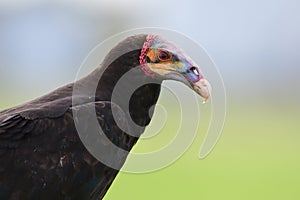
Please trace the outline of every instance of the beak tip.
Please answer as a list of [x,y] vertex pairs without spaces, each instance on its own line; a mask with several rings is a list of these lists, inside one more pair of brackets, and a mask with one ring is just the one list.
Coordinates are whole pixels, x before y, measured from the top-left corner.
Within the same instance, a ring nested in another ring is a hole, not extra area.
[[207,102],[211,95],[211,88],[210,83],[205,79],[203,78],[198,81],[198,82],[194,84],[194,88],[197,93],[201,96],[203,97],[203,104],[207,103]]

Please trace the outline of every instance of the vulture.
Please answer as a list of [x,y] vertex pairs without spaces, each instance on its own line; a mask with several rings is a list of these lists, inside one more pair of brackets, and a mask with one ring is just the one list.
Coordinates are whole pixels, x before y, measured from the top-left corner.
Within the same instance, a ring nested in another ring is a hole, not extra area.
[[[150,121],[153,113],[150,108],[156,104],[160,93],[161,83],[165,80],[173,80],[181,82],[203,97],[204,102],[210,95],[210,86],[200,69],[191,58],[186,55],[180,48],[160,35],[150,34],[136,34],[128,37],[113,47],[105,57],[99,67],[83,78],[59,88],[43,96],[21,105],[0,111],[0,199],[6,200],[25,199],[62,199],[66,200],[79,199],[102,199],[111,185],[131,150]],[[112,164],[103,163],[92,154],[91,149],[105,149],[107,145],[106,140],[92,136],[99,128],[91,124],[93,120],[92,117],[96,119],[97,124],[103,131],[105,138],[126,153],[120,154],[113,149],[105,151]],[[128,95],[131,86],[134,90],[129,99],[122,96]],[[117,83],[126,75],[128,75],[121,85]],[[84,143],[81,138],[90,138],[89,142]],[[122,88],[118,92],[114,92],[117,85]],[[80,129],[75,125],[80,122]]]

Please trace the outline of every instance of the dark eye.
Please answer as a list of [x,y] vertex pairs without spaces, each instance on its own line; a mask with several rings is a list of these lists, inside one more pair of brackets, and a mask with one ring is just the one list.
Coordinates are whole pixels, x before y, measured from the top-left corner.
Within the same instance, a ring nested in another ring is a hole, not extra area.
[[166,51],[160,51],[158,56],[161,61],[165,61],[170,59],[170,54]]

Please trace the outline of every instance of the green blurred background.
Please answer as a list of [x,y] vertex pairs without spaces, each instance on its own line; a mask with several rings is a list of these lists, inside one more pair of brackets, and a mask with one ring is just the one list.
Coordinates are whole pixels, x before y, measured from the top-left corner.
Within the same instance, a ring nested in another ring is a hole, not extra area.
[[[204,138],[209,118],[209,113],[204,106],[198,133],[192,145],[182,157],[170,166],[155,172],[144,174],[120,173],[104,199],[273,199],[300,199],[300,105],[299,75],[300,69],[300,26],[299,1],[293,0],[237,1],[180,1],[164,2],[156,0],[142,2],[137,0],[121,1],[108,0],[92,1],[77,0],[73,1],[57,1],[13,0],[0,2],[0,109],[7,108],[30,100],[74,80],[80,64],[91,49],[100,42],[112,35],[128,29],[149,26],[168,28],[182,32],[204,46],[219,68],[225,82],[227,98],[227,116],[221,138],[211,154],[203,160],[198,159],[199,150]],[[168,101],[167,95],[163,94],[160,99],[161,104],[172,105],[171,113],[163,130],[152,139],[139,141],[133,151],[146,152],[166,144],[176,130],[174,126],[180,117],[176,110],[177,103]],[[161,120],[158,112],[147,131],[155,127],[155,122]]]

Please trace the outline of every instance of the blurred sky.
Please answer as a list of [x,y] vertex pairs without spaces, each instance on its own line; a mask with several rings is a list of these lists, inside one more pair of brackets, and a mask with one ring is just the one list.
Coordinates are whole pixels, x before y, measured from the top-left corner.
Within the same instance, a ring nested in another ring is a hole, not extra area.
[[251,103],[260,100],[271,101],[279,106],[283,106],[287,103],[297,103],[300,99],[300,93],[297,87],[300,83],[298,76],[300,71],[300,27],[299,0],[266,0],[262,1],[254,0],[245,1],[241,0],[219,1],[212,0],[208,1],[195,0],[175,1],[161,1],[157,0],[147,1],[129,0],[125,1],[107,0],[87,1],[81,0],[69,1],[71,0],[61,1],[10,0],[0,2],[0,74],[1,108],[20,103],[41,95],[52,90],[57,87],[74,80],[77,71],[81,63],[91,49],[100,42],[112,35],[128,29],[142,27],[162,27],[176,30],[185,34],[203,45],[219,68],[223,76],[227,90],[227,95],[235,102]]

